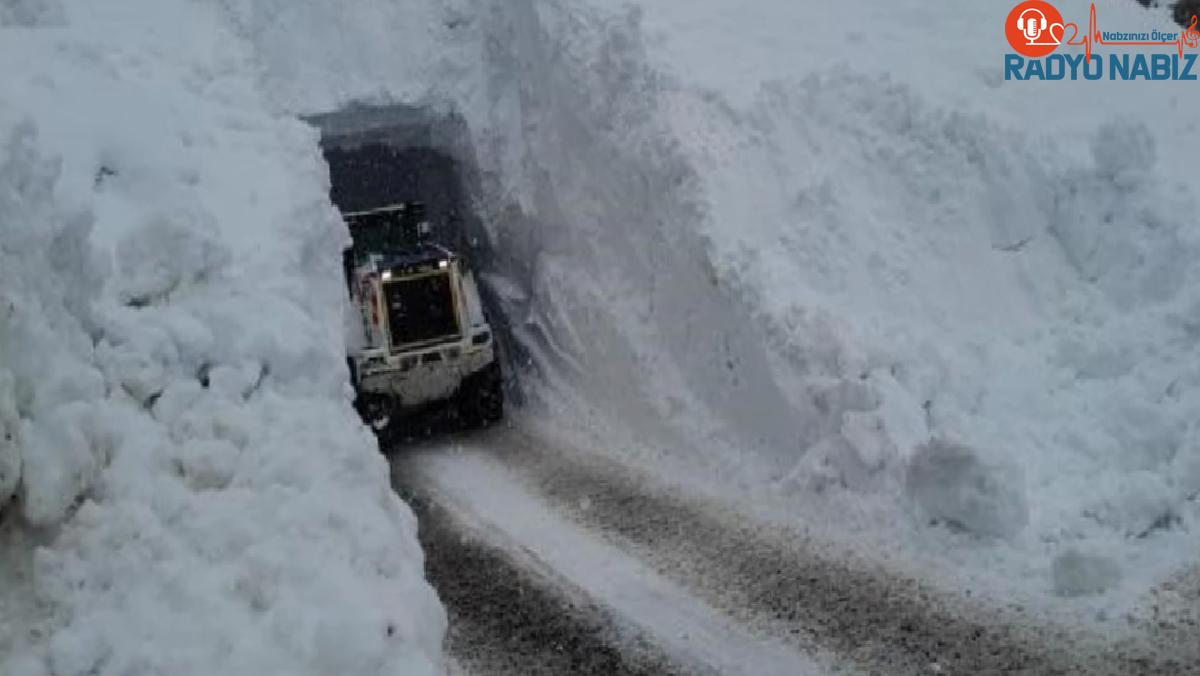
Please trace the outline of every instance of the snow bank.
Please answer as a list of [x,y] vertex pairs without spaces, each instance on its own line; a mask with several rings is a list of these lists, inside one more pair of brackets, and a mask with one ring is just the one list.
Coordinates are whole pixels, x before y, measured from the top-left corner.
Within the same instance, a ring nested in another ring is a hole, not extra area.
[[346,234],[327,198],[327,179],[312,129],[274,111],[261,93],[252,56],[226,27],[224,15],[202,2],[135,2],[103,7],[84,2],[23,2],[0,9],[0,354],[0,499],[4,500],[0,564],[0,672],[13,675],[141,673],[434,674],[440,667],[445,615],[425,579],[412,514],[390,490],[384,461],[349,405],[341,333],[340,246]]
[[[787,7],[745,18],[747,40],[732,44],[716,29],[725,3],[711,1],[683,17],[664,7],[647,6],[647,32],[662,36],[656,56],[674,71],[714,91],[684,86],[667,98],[666,116],[703,183],[710,216],[704,223],[718,272],[750,305],[779,366],[774,378],[822,436],[796,445],[803,456],[777,486],[791,492],[823,491],[844,513],[893,527],[924,547],[931,542],[888,516],[907,513],[966,531],[937,541],[940,552],[981,571],[1004,568],[1014,586],[1075,597],[1080,587],[1060,584],[1063,558],[1077,544],[1105,559],[1103,585],[1082,585],[1091,593],[1121,587],[1132,596],[1196,557],[1197,502],[1185,478],[1200,441],[1194,423],[1200,402],[1192,384],[1200,368],[1189,327],[1197,305],[1195,180],[1188,167],[1199,149],[1187,113],[1197,100],[1192,88],[1152,89],[1142,83],[1026,88],[997,80],[991,72],[1004,47],[989,29],[1004,20],[999,7],[964,6],[936,25],[961,28],[961,35],[917,48],[912,29],[930,9],[907,3],[888,12],[904,18],[857,43],[828,8]],[[1154,25],[1162,18],[1128,4],[1100,7],[1109,24]],[[764,60],[790,30],[806,50],[792,59]],[[763,66],[751,83],[726,71],[744,59]],[[824,391],[863,389],[854,401],[823,405]],[[1059,3],[1065,13],[1086,17],[1087,3]]]
[[[1187,117],[1196,93],[1114,83],[1087,90],[1093,106],[1081,109],[1079,87],[1020,89],[996,82],[1000,9],[965,5],[934,23],[958,38],[917,48],[914,27],[933,10],[913,2],[879,11],[898,18],[864,42],[827,5],[779,4],[730,19],[730,4],[716,1],[679,8],[647,3],[643,14],[541,9],[550,52],[562,74],[538,74],[526,86],[547,93],[545,110],[525,93],[521,109],[541,133],[571,148],[569,160],[526,142],[555,196],[572,207],[562,219],[587,243],[636,229],[656,269],[640,285],[631,270],[639,247],[604,259],[608,271],[572,313],[571,336],[595,334],[597,315],[631,333],[652,326],[627,353],[636,386],[597,392],[594,376],[578,379],[623,422],[639,420],[638,409],[674,429],[696,460],[752,488],[771,487],[808,508],[814,497],[837,512],[845,526],[878,529],[904,548],[932,544],[919,530],[931,521],[953,526],[934,549],[988,578],[1001,566],[1012,584],[1037,595],[1064,588],[1052,563],[1076,544],[1097,549],[1121,572],[1094,576],[1134,594],[1196,556],[1197,504],[1189,483],[1197,446],[1195,377],[1200,368],[1191,333],[1197,297],[1195,190],[1188,168],[1197,150]],[[663,295],[664,280],[695,279],[704,270],[712,291],[689,298]],[[1107,20],[1139,26],[1162,18],[1125,6],[1104,8]],[[571,134],[582,119],[604,142],[594,155]],[[569,189],[581,157],[598,166],[588,188]],[[766,421],[737,416],[738,405],[765,413]],[[575,214],[581,203],[600,213],[590,222]],[[724,364],[729,377],[719,379],[706,364]],[[663,320],[687,327],[674,336]],[[726,403],[713,389],[737,394]],[[1086,2],[1068,9],[1086,17]]]

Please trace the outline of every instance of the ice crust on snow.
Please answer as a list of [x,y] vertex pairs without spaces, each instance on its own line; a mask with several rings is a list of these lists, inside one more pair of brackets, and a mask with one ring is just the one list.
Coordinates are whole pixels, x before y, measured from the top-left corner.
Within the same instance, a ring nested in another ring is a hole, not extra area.
[[252,57],[217,3],[135,2],[103,7],[84,2],[24,2],[0,7],[0,219],[0,544],[0,673],[27,676],[47,674],[434,674],[440,671],[445,614],[424,575],[413,514],[390,490],[385,460],[349,405],[341,329],[343,302],[339,252],[347,233],[327,197],[328,183],[314,131],[278,110],[263,93]]

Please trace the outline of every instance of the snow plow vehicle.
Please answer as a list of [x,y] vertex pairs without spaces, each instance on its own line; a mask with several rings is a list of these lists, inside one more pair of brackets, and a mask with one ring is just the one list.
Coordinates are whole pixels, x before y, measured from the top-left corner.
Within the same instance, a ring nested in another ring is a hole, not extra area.
[[494,334],[486,318],[473,274],[455,252],[429,240],[430,226],[421,203],[403,203],[344,215],[354,243],[344,252],[345,273],[351,301],[357,311],[362,338],[347,357],[357,397],[355,405],[364,420],[380,435],[404,434],[405,423],[432,409],[445,410],[465,426],[480,427],[496,423],[503,418],[503,385]]

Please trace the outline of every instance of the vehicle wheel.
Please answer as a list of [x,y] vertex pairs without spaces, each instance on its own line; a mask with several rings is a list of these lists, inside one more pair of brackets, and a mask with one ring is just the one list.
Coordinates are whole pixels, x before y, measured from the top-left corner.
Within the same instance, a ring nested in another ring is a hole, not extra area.
[[460,394],[458,404],[459,419],[464,425],[472,427],[487,427],[503,419],[503,383],[498,363],[493,363],[464,381]]
[[371,393],[359,392],[354,402],[354,406],[363,421],[375,434],[379,442],[380,450],[386,454],[402,434],[402,421],[397,413],[394,400],[387,396]]

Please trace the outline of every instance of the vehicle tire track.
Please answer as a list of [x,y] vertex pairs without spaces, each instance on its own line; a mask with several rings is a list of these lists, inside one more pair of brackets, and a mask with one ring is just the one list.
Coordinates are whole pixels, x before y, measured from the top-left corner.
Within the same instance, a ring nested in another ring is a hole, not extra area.
[[458,667],[470,673],[491,676],[560,676],[565,674],[629,676],[667,676],[691,672],[673,664],[646,640],[617,625],[605,611],[564,588],[563,584],[538,575],[526,563],[513,561],[509,554],[474,537],[429,491],[409,480],[402,450],[393,460],[393,485],[419,516],[419,538],[425,552],[427,575],[450,615],[446,649]]
[[528,481],[528,486],[565,515],[646,562],[658,573],[688,587],[714,607],[810,651],[834,651],[868,672],[883,674],[1074,674],[1103,675],[1200,674],[1200,641],[1173,640],[1180,632],[1164,627],[1157,642],[1146,643],[1132,637],[1112,640],[1047,624],[934,589],[915,580],[896,576],[869,562],[835,556],[813,541],[767,534],[747,519],[725,518],[709,505],[655,485],[615,462],[554,448],[513,429],[490,436],[486,443],[500,461]]

